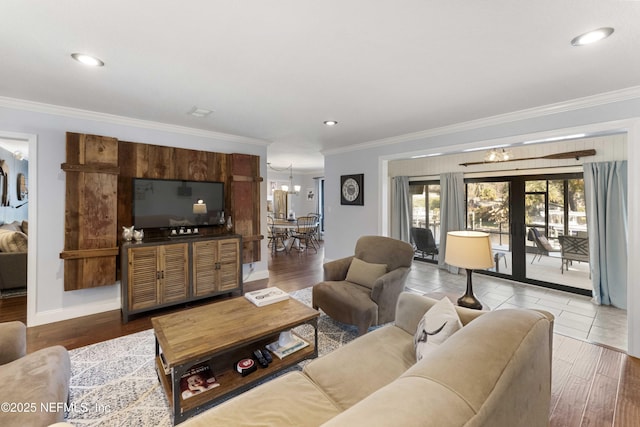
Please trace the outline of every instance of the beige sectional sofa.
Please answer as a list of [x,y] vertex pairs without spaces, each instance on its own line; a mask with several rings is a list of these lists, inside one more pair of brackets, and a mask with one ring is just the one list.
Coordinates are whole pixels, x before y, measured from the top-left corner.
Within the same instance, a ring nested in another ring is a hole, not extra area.
[[548,313],[531,310],[501,310],[482,312],[456,307],[463,327],[416,364],[414,334],[421,318],[437,301],[426,297],[402,292],[398,301],[395,323],[368,333],[327,355],[308,363],[302,372],[288,373],[191,418],[181,425],[185,427],[204,426],[434,426],[442,427],[455,426],[548,426],[551,380],[551,353],[553,317]]

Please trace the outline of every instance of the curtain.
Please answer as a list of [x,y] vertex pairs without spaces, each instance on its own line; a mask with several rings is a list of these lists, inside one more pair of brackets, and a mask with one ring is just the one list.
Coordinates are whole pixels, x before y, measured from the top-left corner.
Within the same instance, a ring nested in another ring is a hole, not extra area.
[[391,237],[410,243],[410,223],[411,219],[409,187],[409,180],[407,176],[398,176],[394,178],[393,196],[392,194],[393,201],[392,206],[394,206],[392,218]]
[[441,221],[439,251],[439,258],[438,262],[439,268],[447,269],[451,273],[458,274],[458,267],[449,266],[444,262],[446,251],[446,237],[448,231],[457,231],[465,229],[465,209],[464,184],[463,173],[459,172],[455,173],[445,173],[440,175],[441,198],[440,203],[441,214],[440,217]]
[[627,184],[627,161],[614,161],[614,162],[584,163],[584,171],[585,193],[589,242],[590,262],[594,299],[597,304],[612,305],[626,310],[627,302]]

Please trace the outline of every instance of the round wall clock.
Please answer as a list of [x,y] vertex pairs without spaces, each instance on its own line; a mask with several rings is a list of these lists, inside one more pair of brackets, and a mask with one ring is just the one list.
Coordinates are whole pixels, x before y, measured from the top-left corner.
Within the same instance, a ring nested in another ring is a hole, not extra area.
[[341,176],[341,187],[340,191],[341,195],[341,205],[364,205],[364,174],[357,174],[355,175],[345,175]]

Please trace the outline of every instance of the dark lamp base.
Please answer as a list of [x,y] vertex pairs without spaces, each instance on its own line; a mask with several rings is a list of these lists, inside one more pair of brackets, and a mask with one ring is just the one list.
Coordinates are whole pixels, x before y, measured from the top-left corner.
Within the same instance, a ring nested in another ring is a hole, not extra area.
[[470,295],[465,294],[457,300],[458,305],[467,308],[480,310],[483,306],[481,302],[472,294]]
[[481,310],[483,307],[482,303],[474,296],[472,286],[472,269],[466,269],[467,277],[467,286],[465,295],[464,295],[457,300],[458,305],[467,308]]

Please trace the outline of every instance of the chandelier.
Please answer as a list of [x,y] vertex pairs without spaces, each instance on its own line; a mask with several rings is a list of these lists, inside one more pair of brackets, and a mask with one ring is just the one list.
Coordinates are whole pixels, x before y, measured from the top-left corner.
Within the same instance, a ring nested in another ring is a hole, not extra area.
[[281,190],[289,194],[293,194],[298,195],[301,190],[301,185],[293,185],[293,168],[292,164],[285,168],[279,169],[272,167],[270,163],[267,163],[268,167],[275,171],[280,172],[287,170],[289,170],[289,185],[281,185]]
[[512,160],[513,157],[511,151],[504,148],[494,148],[487,152],[485,156],[485,162],[500,162]]

